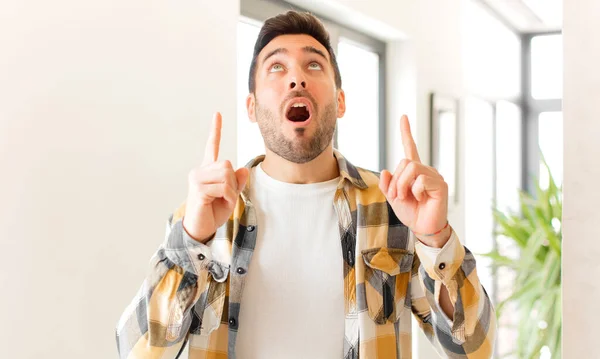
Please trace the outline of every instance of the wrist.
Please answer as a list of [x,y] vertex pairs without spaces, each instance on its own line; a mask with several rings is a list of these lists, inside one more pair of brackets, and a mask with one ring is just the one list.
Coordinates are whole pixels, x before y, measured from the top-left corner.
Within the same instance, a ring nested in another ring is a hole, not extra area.
[[194,240],[203,244],[205,244],[214,237],[216,233],[213,230],[210,234],[201,232],[193,232],[193,233],[186,227],[185,216],[182,220],[182,226],[184,231],[187,235],[189,237]]
[[448,223],[443,229],[439,231],[434,234],[424,234],[414,233],[416,238],[422,243],[427,246],[435,248],[442,248],[447,243],[451,236],[453,229]]

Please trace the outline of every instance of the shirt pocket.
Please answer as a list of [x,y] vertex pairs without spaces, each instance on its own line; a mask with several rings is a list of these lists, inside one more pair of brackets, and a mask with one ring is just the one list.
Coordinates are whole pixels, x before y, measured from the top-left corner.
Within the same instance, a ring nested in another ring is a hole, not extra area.
[[364,250],[361,252],[365,265],[365,299],[369,315],[373,321],[379,324],[386,324],[398,322],[405,308],[410,308],[410,294],[408,289],[411,276],[411,272],[414,255],[407,250],[396,248],[379,247]]

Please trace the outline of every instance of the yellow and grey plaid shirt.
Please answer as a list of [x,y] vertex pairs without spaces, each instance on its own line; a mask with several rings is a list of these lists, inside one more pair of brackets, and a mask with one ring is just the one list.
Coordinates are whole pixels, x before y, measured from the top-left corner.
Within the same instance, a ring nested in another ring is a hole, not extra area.
[[[491,358],[496,331],[494,310],[486,293],[479,281],[473,255],[461,245],[455,232],[441,251],[424,246],[395,215],[378,186],[379,174],[352,166],[338,151],[334,151],[341,177],[334,198],[334,206],[339,218],[339,230],[342,250],[345,305],[345,330],[343,359],[411,358],[411,313],[415,316],[424,332],[442,357],[457,358]],[[206,245],[189,238],[182,225],[185,206],[175,211],[168,222],[165,240],[151,260],[149,275],[118,323],[116,332],[117,346],[121,358],[146,358],[165,359],[178,357],[188,342],[189,359],[234,359],[244,281],[255,246],[258,230],[256,212],[248,197],[251,184],[250,179],[239,198],[231,217]],[[442,283],[446,286],[455,309],[453,321],[443,313],[439,304],[439,296]],[[246,164],[248,168],[255,166],[265,158],[260,156]]]

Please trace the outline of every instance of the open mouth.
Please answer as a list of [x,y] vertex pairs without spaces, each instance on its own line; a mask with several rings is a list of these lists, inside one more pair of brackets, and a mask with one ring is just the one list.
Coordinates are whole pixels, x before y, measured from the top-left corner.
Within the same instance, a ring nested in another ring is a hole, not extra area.
[[307,103],[306,99],[294,99],[288,106],[286,114],[286,118],[290,121],[297,123],[305,122],[311,117],[311,113],[309,104]]

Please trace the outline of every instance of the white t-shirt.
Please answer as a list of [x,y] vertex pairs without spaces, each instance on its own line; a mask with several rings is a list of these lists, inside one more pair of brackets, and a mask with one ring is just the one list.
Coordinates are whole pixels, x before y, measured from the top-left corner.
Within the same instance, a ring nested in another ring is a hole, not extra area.
[[338,358],[343,355],[344,317],[343,263],[337,214],[332,203],[339,178],[324,182],[311,184],[294,184],[282,182],[269,177],[259,164],[251,170],[250,200],[257,210],[257,243],[246,276],[239,318],[236,351],[238,359],[251,359]]

